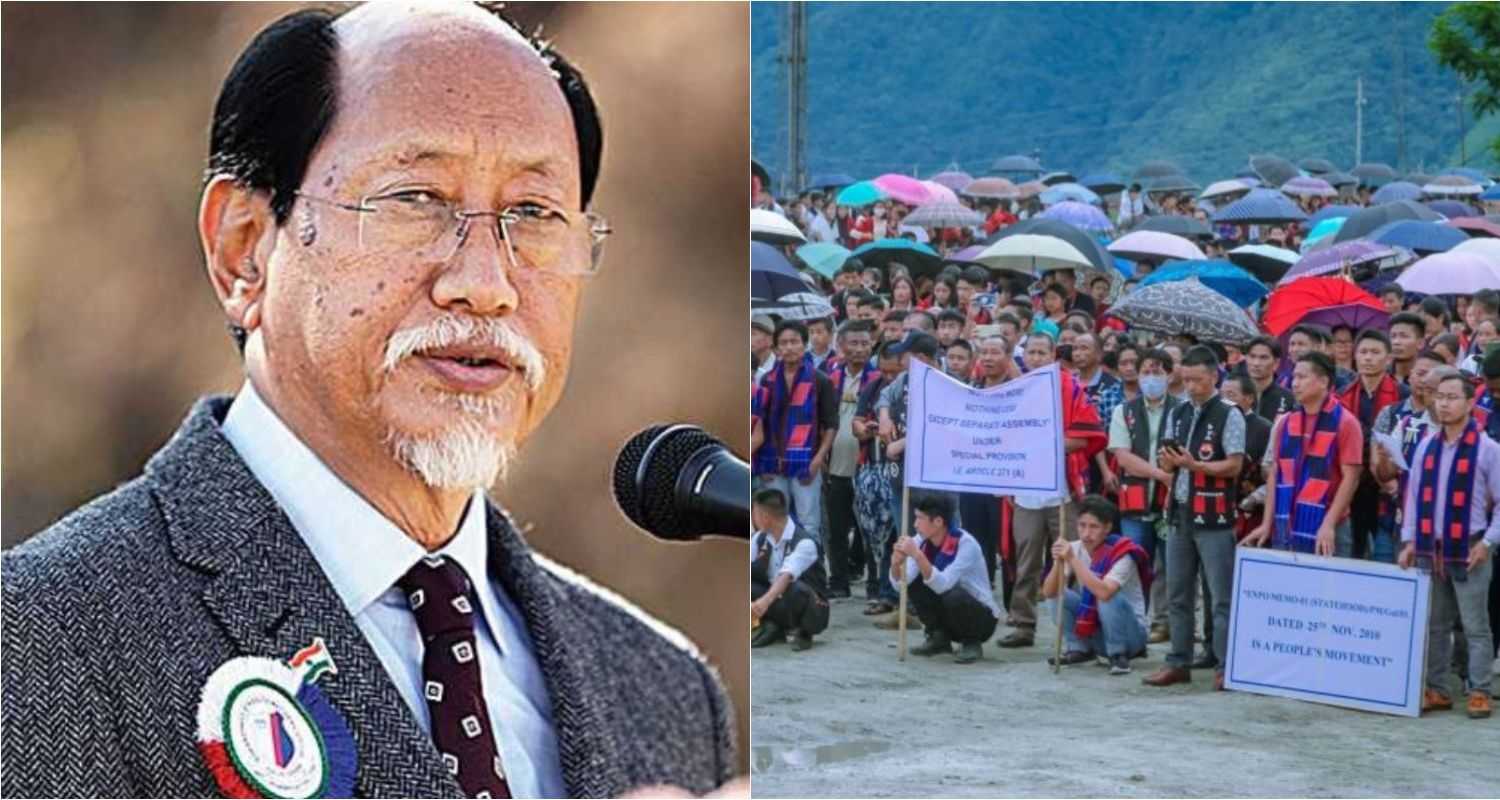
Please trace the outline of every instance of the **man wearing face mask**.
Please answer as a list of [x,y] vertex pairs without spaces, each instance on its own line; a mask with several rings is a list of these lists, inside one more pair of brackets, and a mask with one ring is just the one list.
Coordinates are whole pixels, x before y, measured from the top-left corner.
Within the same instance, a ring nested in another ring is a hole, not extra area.
[[[1170,355],[1159,349],[1150,349],[1141,356],[1139,374],[1140,396],[1113,409],[1109,429],[1109,450],[1118,463],[1120,478],[1119,506],[1121,532],[1142,547],[1153,564],[1157,560],[1158,546],[1157,526],[1165,507],[1172,475],[1157,465],[1157,454],[1163,430],[1162,422],[1182,402],[1167,393],[1168,375],[1174,365]],[[1160,587],[1154,587],[1152,637],[1163,642],[1168,637],[1164,604],[1166,581],[1160,581]]]

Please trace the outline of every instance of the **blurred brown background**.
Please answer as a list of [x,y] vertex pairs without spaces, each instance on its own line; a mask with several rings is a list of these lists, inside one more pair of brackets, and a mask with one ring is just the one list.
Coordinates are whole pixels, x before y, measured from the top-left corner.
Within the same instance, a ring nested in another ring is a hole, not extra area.
[[[3,362],[3,544],[11,547],[89,499],[138,473],[146,458],[168,438],[198,395],[237,390],[241,366],[204,273],[195,225],[213,101],[227,68],[256,31],[297,4],[126,4],[6,4],[0,13],[3,141]],[[595,203],[615,224],[603,272],[585,292],[568,392],[496,496],[535,527],[530,537],[538,549],[631,599],[699,643],[729,684],[737,709],[742,772],[748,743],[747,575],[743,545],[720,541],[684,546],[660,545],[632,527],[612,502],[609,477],[617,447],[638,430],[657,421],[693,421],[730,443],[744,442],[745,166],[748,159],[748,5],[526,4],[509,7],[529,27],[539,23],[591,82],[606,133],[603,171]]]

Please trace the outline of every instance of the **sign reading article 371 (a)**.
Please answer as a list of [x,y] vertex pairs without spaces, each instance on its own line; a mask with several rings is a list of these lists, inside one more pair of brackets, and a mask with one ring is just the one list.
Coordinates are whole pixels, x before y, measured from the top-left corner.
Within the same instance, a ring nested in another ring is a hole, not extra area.
[[914,359],[910,364],[904,473],[910,486],[964,492],[1056,494],[1065,490],[1063,428],[1058,366],[1054,364],[995,387],[980,390],[963,384]]
[[1382,563],[1240,547],[1236,555],[1225,681],[1226,688],[1406,716],[1419,716],[1423,688],[1430,577],[1425,573]]

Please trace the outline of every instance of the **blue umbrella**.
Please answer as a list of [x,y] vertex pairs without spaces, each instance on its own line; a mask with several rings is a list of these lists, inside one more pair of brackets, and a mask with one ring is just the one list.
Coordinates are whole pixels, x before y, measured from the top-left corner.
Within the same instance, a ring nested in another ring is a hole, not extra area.
[[1099,195],[1084,186],[1077,183],[1066,182],[1053,185],[1039,195],[1044,205],[1050,206],[1065,201],[1071,201],[1092,204],[1098,203],[1100,199]]
[[797,257],[819,274],[831,279],[843,265],[851,255],[849,250],[837,244],[826,242],[804,244],[796,249]]
[[1089,232],[1096,233],[1113,229],[1113,223],[1095,206],[1085,203],[1073,201],[1060,201],[1050,206],[1040,214],[1041,218],[1060,221]]
[[1490,186],[1494,182],[1482,171],[1474,168],[1464,167],[1453,167],[1443,171],[1440,175],[1458,175],[1469,179],[1486,187]]
[[1166,266],[1153,272],[1141,281],[1141,287],[1157,284],[1180,281],[1196,278],[1205,285],[1228,298],[1241,308],[1247,307],[1265,297],[1269,292],[1268,288],[1247,271],[1227,261],[1215,260],[1195,260],[1191,261],[1171,262]]
[[1304,229],[1312,229],[1328,219],[1337,218],[1345,218],[1362,210],[1362,207],[1350,205],[1332,204],[1321,208],[1301,224]]
[[1498,183],[1491,187],[1480,195],[1479,194],[1479,199],[1485,201],[1500,201],[1500,183]]
[[1030,157],[1021,155],[1012,155],[999,158],[992,164],[991,172],[1003,174],[1009,173],[1020,174],[1028,174],[1033,177],[1041,175],[1043,169],[1039,162]]
[[751,298],[757,300],[774,301],[789,295],[810,291],[811,287],[808,282],[777,247],[761,242],[751,241]]
[[1406,219],[1386,223],[1362,238],[1383,244],[1402,247],[1424,255],[1448,250],[1469,238],[1463,231],[1437,222],[1413,220]]
[[1095,173],[1083,177],[1079,183],[1096,193],[1102,195],[1114,194],[1124,191],[1127,185],[1119,176],[1112,173]]
[[1308,247],[1325,238],[1335,235],[1345,222],[1346,217],[1329,217],[1314,225],[1305,237],[1301,251],[1306,252]]
[[881,200],[886,199],[887,195],[880,188],[870,181],[862,181],[851,184],[840,191],[836,197],[835,201],[837,205],[841,205],[857,207],[869,205]]
[[856,183],[856,180],[851,176],[841,173],[826,173],[816,175],[810,180],[808,186],[812,188],[826,188],[843,187]]
[[1282,224],[1292,222],[1299,222],[1306,219],[1305,213],[1284,194],[1276,189],[1253,189],[1245,196],[1217,212],[1213,218],[1214,223],[1242,224]]
[[1406,181],[1394,181],[1378,188],[1371,197],[1371,205],[1377,205],[1404,200],[1415,200],[1423,194],[1420,185]]
[[1478,216],[1478,211],[1468,204],[1454,200],[1433,200],[1422,203],[1429,208],[1451,219],[1462,217]]

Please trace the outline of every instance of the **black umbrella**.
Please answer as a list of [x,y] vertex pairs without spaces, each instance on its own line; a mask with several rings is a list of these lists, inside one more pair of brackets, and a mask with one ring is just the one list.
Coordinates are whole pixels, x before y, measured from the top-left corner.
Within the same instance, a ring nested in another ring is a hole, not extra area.
[[1074,246],[1097,269],[1111,275],[1119,273],[1114,266],[1114,257],[1089,233],[1077,227],[1058,220],[1035,217],[1007,226],[985,241],[986,246],[1011,235],[1026,234],[1052,236],[1063,240]]
[[751,165],[752,175],[760,178],[763,190],[771,192],[771,178],[769,173],[764,166],[757,161],[752,159]]
[[1401,200],[1367,208],[1348,217],[1334,238],[1334,243],[1342,242],[1362,238],[1389,222],[1401,220],[1440,221],[1444,219],[1442,215],[1412,200]]
[[843,173],[824,173],[814,175],[808,184],[808,188],[817,189],[840,188],[850,185],[856,182],[853,177]]
[[1378,187],[1395,180],[1397,176],[1395,170],[1387,164],[1376,162],[1368,162],[1357,165],[1349,172],[1360,179],[1361,186]]
[[1066,171],[1056,171],[1042,175],[1040,179],[1043,184],[1051,186],[1061,183],[1077,183],[1077,177]]
[[1022,155],[1012,155],[999,158],[992,164],[991,172],[1028,173],[1039,175],[1043,170],[1039,162],[1030,157]]
[[1188,178],[1180,174],[1173,174],[1147,179],[1144,184],[1144,190],[1149,193],[1172,192],[1200,192],[1202,188]]
[[1097,173],[1084,176],[1079,182],[1087,188],[1102,196],[1119,193],[1125,190],[1126,184],[1117,176],[1111,173]]
[[751,245],[751,300],[778,301],[787,296],[812,291],[814,287],[810,282],[776,246],[752,240]]
[[1322,158],[1305,158],[1300,163],[1301,168],[1307,172],[1316,175],[1322,176],[1337,171],[1337,167],[1327,160]]
[[1182,169],[1173,162],[1164,160],[1153,160],[1144,163],[1137,169],[1133,176],[1136,180],[1141,180],[1182,174]]
[[1135,226],[1133,230],[1142,231],[1154,231],[1172,234],[1189,238],[1204,239],[1215,239],[1215,233],[1207,224],[1193,217],[1177,215],[1158,215],[1149,217],[1144,221]]
[[1321,174],[1320,177],[1334,187],[1338,188],[1357,185],[1359,182],[1359,178],[1349,173],[1335,171]]
[[1434,176],[1424,173],[1419,173],[1415,172],[1409,174],[1402,179],[1419,186],[1425,186],[1433,181]]
[[1251,157],[1250,166],[1267,186],[1280,186],[1293,178],[1297,177],[1301,174],[1297,167],[1286,159],[1273,155],[1261,155]]

